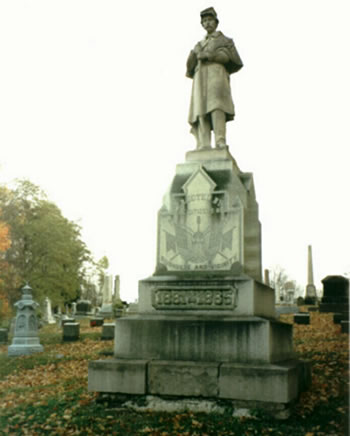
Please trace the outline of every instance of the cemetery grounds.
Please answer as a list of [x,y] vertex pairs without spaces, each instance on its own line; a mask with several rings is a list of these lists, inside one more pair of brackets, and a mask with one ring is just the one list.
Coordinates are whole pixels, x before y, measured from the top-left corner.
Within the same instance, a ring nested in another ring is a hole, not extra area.
[[[46,325],[40,331],[40,340],[45,352],[29,356],[7,357],[7,346],[0,346],[0,435],[133,435],[158,436],[179,435],[192,436],[221,435],[276,435],[315,436],[348,435],[349,366],[349,335],[341,332],[340,324],[333,324],[333,314],[322,314],[312,311],[310,325],[294,325],[294,346],[299,358],[310,360],[312,364],[312,386],[307,392],[303,393],[290,418],[283,421],[274,420],[265,413],[253,411],[251,417],[233,417],[230,409],[225,414],[157,413],[151,411],[139,412],[121,409],[98,394],[87,392],[88,362],[92,360],[112,358],[113,341],[100,341],[102,327],[90,327],[88,320],[80,321],[80,341],[71,343],[62,343],[62,330],[56,325]],[[292,323],[294,315],[282,315],[281,320]]]

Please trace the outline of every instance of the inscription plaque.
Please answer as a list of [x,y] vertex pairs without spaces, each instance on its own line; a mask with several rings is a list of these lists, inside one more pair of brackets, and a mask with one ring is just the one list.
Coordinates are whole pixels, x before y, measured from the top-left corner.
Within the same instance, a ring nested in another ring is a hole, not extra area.
[[233,310],[237,305],[237,289],[233,286],[221,286],[209,285],[208,287],[204,285],[191,285],[183,286],[171,285],[153,288],[152,292],[152,305],[155,309],[170,310]]

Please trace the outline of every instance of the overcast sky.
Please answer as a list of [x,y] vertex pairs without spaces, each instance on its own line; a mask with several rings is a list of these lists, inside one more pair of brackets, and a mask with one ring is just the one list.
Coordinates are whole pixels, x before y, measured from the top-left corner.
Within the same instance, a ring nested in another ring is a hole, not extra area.
[[84,240],[97,258],[106,255],[110,261],[110,273],[121,275],[121,297],[130,301],[137,297],[137,281],[154,273],[156,257],[156,217],[164,195],[175,173],[176,164],[185,161],[185,153],[196,147],[187,120],[192,80],[185,77],[185,64],[189,52],[205,33],[200,24],[199,11],[214,5],[220,21],[219,30],[234,40],[245,67],[230,78],[237,119],[228,124],[228,142],[231,152],[242,171],[253,172],[262,227],[263,269],[280,265],[304,287],[307,280],[307,247],[310,243],[313,249],[315,284],[321,289],[320,280],[327,275],[350,273],[349,118],[350,87],[349,24],[349,0],[296,0],[176,1],[41,0],[26,1],[2,0],[0,4],[0,182],[26,177],[43,188],[67,218],[80,222]]

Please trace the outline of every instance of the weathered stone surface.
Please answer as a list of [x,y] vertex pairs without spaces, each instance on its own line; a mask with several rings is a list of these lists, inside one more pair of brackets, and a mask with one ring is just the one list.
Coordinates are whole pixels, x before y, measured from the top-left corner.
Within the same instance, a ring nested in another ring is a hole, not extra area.
[[288,324],[256,317],[231,317],[219,315],[215,316],[211,315],[203,316],[174,314],[170,315],[133,315],[116,320],[116,336],[118,340],[114,343],[115,356],[119,358],[132,359],[141,359],[200,361],[269,362],[291,359],[294,355],[292,345],[292,326]]
[[275,317],[274,290],[263,284],[245,276],[204,277],[200,278],[194,274],[187,277],[169,276],[154,276],[139,282],[139,312],[168,312],[181,311],[201,313],[222,312],[229,316],[236,315]]
[[299,361],[290,361],[277,364],[254,365],[231,363],[224,363],[220,366],[219,387],[219,398],[231,398],[237,400],[242,400],[283,403],[288,403],[297,398],[300,392],[310,385],[311,379],[311,372],[309,363]]
[[134,360],[113,359],[107,360],[93,361],[89,362],[88,375],[88,391],[107,392],[115,392],[133,394],[146,394],[146,370],[147,360]]
[[[261,246],[260,225],[258,217],[258,206],[256,201],[252,174],[240,172],[233,158],[230,154],[225,160],[201,160],[188,162],[177,166],[176,173],[158,216],[158,226],[157,275],[162,273],[194,271],[198,274],[204,271],[229,271],[240,268],[243,272],[256,279],[261,281]],[[218,150],[206,151],[215,154]]]
[[75,341],[79,340],[80,334],[80,324],[75,322],[66,322],[63,326],[63,341]]
[[151,361],[148,365],[147,390],[148,394],[165,395],[191,396],[216,397],[218,393],[218,377],[219,363],[215,362],[171,361]]
[[113,340],[115,336],[115,323],[106,323],[104,324],[103,324],[101,336],[101,340]]

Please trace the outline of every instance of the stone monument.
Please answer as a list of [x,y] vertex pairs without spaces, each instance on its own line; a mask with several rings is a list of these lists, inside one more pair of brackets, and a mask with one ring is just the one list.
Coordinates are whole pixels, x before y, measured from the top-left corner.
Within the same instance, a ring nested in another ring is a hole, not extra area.
[[22,289],[22,298],[14,305],[17,309],[15,324],[14,336],[11,344],[8,348],[8,356],[14,356],[25,355],[44,351],[43,347],[40,343],[38,335],[38,325],[35,311],[39,304],[32,300],[32,288],[27,284]]
[[306,288],[305,299],[305,304],[310,304],[314,305],[317,304],[317,297],[316,288],[314,284],[313,271],[312,252],[312,248],[310,244],[308,247],[308,279]]
[[99,312],[99,316],[103,316],[105,318],[112,318],[113,316],[113,275],[105,275],[104,278],[103,286],[102,291],[102,297],[103,299],[101,308]]
[[344,318],[348,317],[349,311],[349,280],[345,277],[338,275],[331,275],[326,277],[322,280],[323,286],[323,297],[322,297],[319,310],[322,312],[330,312],[344,314]]
[[[215,113],[211,101],[204,105],[204,87],[213,100],[223,95],[228,106],[218,106],[218,112],[223,112],[225,121],[233,118],[232,106],[228,105],[230,90],[227,81],[230,73],[238,70],[242,64],[231,40],[216,31],[217,17],[213,7],[201,12],[202,23],[208,33],[206,40],[199,43],[191,53],[188,63],[188,74],[194,79],[190,114],[195,115],[190,121],[197,140],[197,149],[186,153],[186,162],[177,165],[175,175],[165,196],[158,216],[156,269],[153,275],[139,282],[138,313],[117,319],[115,331],[114,359],[89,363],[89,391],[141,396],[149,407],[162,409],[167,401],[176,401],[177,410],[189,409],[195,400],[199,408],[210,403],[214,407],[225,402],[233,407],[268,408],[281,416],[286,416],[291,405],[308,383],[309,366],[295,358],[292,339],[292,325],[280,322],[275,317],[274,290],[262,283],[261,246],[261,229],[252,174],[241,171],[230,153],[223,137],[224,124],[216,121],[222,116]],[[213,127],[215,136],[215,148],[211,148],[207,140]]]
[[44,301],[44,310],[43,321],[49,324],[55,324],[56,322],[56,321],[52,313],[52,310],[51,301],[47,296]]
[[79,316],[90,316],[92,313],[92,304],[90,300],[80,299],[76,304],[76,315]]

